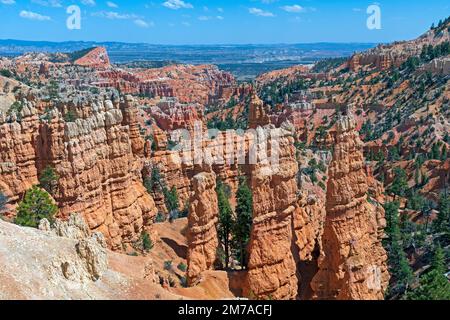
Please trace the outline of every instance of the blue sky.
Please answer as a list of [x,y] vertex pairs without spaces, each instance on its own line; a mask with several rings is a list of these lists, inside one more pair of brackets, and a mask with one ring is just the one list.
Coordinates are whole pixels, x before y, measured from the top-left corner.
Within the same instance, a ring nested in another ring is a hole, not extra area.
[[[268,43],[343,42],[388,42],[415,38],[430,27],[432,23],[450,15],[450,5],[448,0],[379,0],[375,3],[381,8],[382,30],[369,30],[366,25],[368,16],[366,9],[375,2],[359,0],[167,0],[37,0],[0,0],[0,39],[46,40],[51,41],[83,40],[104,41],[141,42],[160,44],[223,44]],[[66,27],[67,7],[74,4],[81,8],[81,30],[70,30]]]

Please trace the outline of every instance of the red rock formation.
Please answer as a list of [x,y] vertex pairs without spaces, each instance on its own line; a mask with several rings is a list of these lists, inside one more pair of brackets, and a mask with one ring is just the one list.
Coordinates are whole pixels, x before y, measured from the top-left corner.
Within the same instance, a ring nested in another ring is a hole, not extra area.
[[236,87],[235,78],[229,73],[221,71],[216,66],[208,65],[201,65],[197,66],[187,65],[173,65],[161,68],[147,69],[111,70],[99,73],[99,80],[93,84],[102,87],[115,87],[122,92],[128,94],[139,94],[154,97],[177,97],[181,103],[199,103],[204,105],[216,100],[229,97],[230,93],[230,88]]
[[50,113],[48,122],[39,120],[35,109],[30,103],[24,107],[20,115],[21,122],[0,123],[0,187],[12,204],[16,203],[28,188],[38,183],[39,172],[49,165],[54,168],[59,177],[56,190],[53,195],[60,209],[59,215],[65,219],[73,212],[81,213],[92,230],[101,231],[106,237],[111,248],[121,251],[123,242],[128,243],[138,240],[144,228],[151,230],[152,221],[156,213],[156,207],[153,200],[147,193],[142,183],[141,173],[143,166],[143,141],[139,134],[135,116],[135,105],[129,96],[123,102],[114,106],[111,101],[97,103],[83,107],[89,110],[89,116],[68,124],[63,120],[61,113],[55,110]]
[[[14,114],[9,118],[10,123],[5,123],[5,117],[0,113],[0,191],[4,192],[9,199],[10,203],[16,203],[29,188],[38,183],[38,174],[36,166],[36,155],[35,151],[37,135],[38,135],[39,121],[37,111],[30,102],[24,102],[25,105],[22,110],[18,115]],[[21,121],[16,121],[18,117]]]
[[109,57],[107,53],[106,48],[102,47],[96,47],[91,50],[86,54],[82,57],[78,59],[73,63],[76,65],[85,66],[95,68],[107,68],[110,66],[110,62]]
[[387,270],[387,257],[381,241],[385,224],[383,209],[368,202],[367,196],[368,190],[367,177],[362,150],[363,144],[355,130],[356,125],[352,115],[341,116],[337,124],[333,158],[329,170],[329,178],[327,190],[326,209],[327,214],[324,227],[323,244],[323,253],[319,262],[319,271],[313,280],[312,286],[316,299],[360,300],[383,299],[389,278]]
[[186,129],[193,132],[196,122],[204,123],[204,106],[197,104],[181,104],[175,99],[171,99],[169,100],[163,100],[158,103],[157,106],[150,108],[149,113],[156,123],[162,130],[169,131],[180,129]]
[[267,114],[264,105],[263,101],[255,94],[253,94],[252,99],[250,103],[249,114],[249,128],[251,129],[255,129],[259,126],[264,126],[270,123],[270,119]]
[[323,226],[326,214],[325,207],[325,192],[319,187],[310,184],[302,186],[302,192],[299,198],[296,209],[293,216],[293,228],[295,236],[294,240],[296,247],[294,257],[296,260],[297,268],[299,275],[299,288],[298,297],[302,300],[308,300],[312,298],[313,294],[311,286],[311,282],[318,270],[318,260],[322,244]]
[[157,211],[153,200],[147,193],[142,183],[141,172],[144,163],[140,159],[143,143],[141,138],[133,135],[133,123],[127,122],[132,120],[133,111],[124,109],[134,108],[128,97],[125,102],[121,104],[121,109],[115,108],[110,100],[93,107],[94,115],[85,119],[79,119],[73,123],[65,123],[58,114],[54,113],[51,121],[47,124],[43,124],[40,134],[41,143],[39,161],[42,168],[48,165],[54,167],[59,176],[57,191],[54,196],[60,209],[60,216],[67,217],[74,212],[82,213],[91,230],[101,231],[107,239],[109,246],[116,250],[122,249],[122,242],[130,243],[137,240],[144,228],[150,228]]
[[[292,218],[297,199],[297,190],[296,175],[298,171],[298,167],[295,157],[294,139],[285,131],[281,129],[274,129],[280,134],[279,145],[279,153],[280,157],[279,166],[269,163],[267,159],[261,158],[256,165],[252,165],[250,172],[250,182],[253,195],[253,224],[249,249],[249,255],[248,272],[244,287],[245,296],[256,299],[295,299],[298,293],[298,288],[295,263],[292,250],[293,235],[292,224]],[[258,128],[259,134],[269,134],[270,130],[265,130]],[[271,140],[269,148],[276,147]]]
[[217,249],[219,244],[217,234],[218,210],[217,195],[215,190],[216,186],[216,178],[214,173],[208,173],[204,172],[197,175],[193,178],[193,193],[190,201],[190,205],[188,221],[188,246],[188,267],[187,274],[188,282],[191,286],[198,281],[202,272],[212,270],[214,264],[216,260]]

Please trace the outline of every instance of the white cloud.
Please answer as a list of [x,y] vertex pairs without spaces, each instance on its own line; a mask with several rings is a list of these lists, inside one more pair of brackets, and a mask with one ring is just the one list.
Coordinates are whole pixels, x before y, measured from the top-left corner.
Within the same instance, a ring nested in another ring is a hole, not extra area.
[[62,7],[61,0],[33,0],[30,2],[40,5],[48,7]]
[[137,15],[133,14],[122,14],[117,12],[109,11],[100,11],[102,12],[98,12],[92,13],[93,16],[105,18],[113,20],[116,19],[121,20],[132,19],[136,19],[138,18]]
[[7,5],[12,5],[16,3],[15,0],[0,0],[1,3]]
[[291,6],[288,5],[281,7],[281,9],[287,12],[292,13],[297,13],[305,11],[305,10],[302,6],[298,5],[293,5]]
[[152,22],[147,22],[141,19],[138,19],[134,20],[134,23],[138,26],[142,28],[149,28],[150,26],[154,26],[154,23]]
[[163,3],[163,6],[170,9],[174,10],[183,9],[192,9],[193,7],[193,5],[182,0],[167,0],[167,1]]
[[268,17],[274,17],[274,14],[272,12],[261,10],[263,9],[255,8],[250,8],[249,11],[249,13],[257,16]]
[[203,21],[207,21],[215,19],[220,20],[224,20],[224,17],[219,15],[217,16],[200,16],[199,15],[198,20]]
[[118,5],[117,4],[113,2],[107,1],[106,3],[108,7],[113,8],[118,8]]
[[48,16],[41,15],[41,14],[29,11],[22,10],[19,15],[21,17],[27,19],[41,21],[47,21],[52,19]]
[[95,6],[96,4],[95,0],[81,0],[81,3],[85,5],[91,6]]

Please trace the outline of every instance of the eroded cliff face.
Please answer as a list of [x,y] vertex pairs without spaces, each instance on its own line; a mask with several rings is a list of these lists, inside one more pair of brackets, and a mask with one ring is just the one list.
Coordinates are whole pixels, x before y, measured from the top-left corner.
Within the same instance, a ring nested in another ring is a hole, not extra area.
[[311,282],[318,271],[318,260],[321,252],[322,244],[322,237],[324,229],[324,224],[326,212],[325,205],[326,196],[324,191],[319,187],[310,184],[302,186],[296,208],[293,215],[294,246],[294,256],[297,268],[299,280],[298,290],[298,294],[297,298],[301,300],[308,300],[312,298],[313,294],[311,286]]
[[218,204],[216,190],[216,177],[214,173],[210,172],[202,172],[193,177],[193,192],[190,200],[190,204],[188,222],[188,252],[187,259],[188,263],[187,276],[188,284],[193,285],[198,281],[202,272],[212,270],[216,260],[216,256],[219,243],[217,234],[218,212]]
[[141,173],[143,162],[140,157],[143,152],[143,142],[138,133],[134,122],[131,102],[128,97],[123,103],[114,105],[111,101],[100,102],[92,107],[93,112],[92,116],[67,124],[56,112],[50,122],[42,126],[40,136],[42,140],[40,163],[54,167],[59,176],[57,191],[54,196],[60,209],[60,216],[66,217],[73,212],[82,212],[91,230],[98,230],[105,234],[109,244],[113,249],[120,250],[123,242],[129,243],[137,240],[144,228],[150,228],[153,218],[156,214],[156,207],[152,198],[147,193],[142,183]]
[[142,158],[144,143],[138,132],[132,99],[128,97],[120,103],[114,104],[110,101],[102,101],[86,106],[89,116],[78,119],[74,122],[65,122],[60,112],[55,110],[49,113],[47,121],[40,121],[32,106],[23,109],[20,122],[1,124],[2,134],[0,138],[1,157],[0,185],[12,204],[16,203],[28,188],[37,183],[40,172],[48,166],[53,167],[59,177],[55,190],[52,195],[58,204],[60,217],[67,218],[72,213],[77,212],[83,215],[90,229],[102,232],[105,236],[110,247],[116,250],[122,250],[122,243],[130,243],[137,240],[144,229],[150,229],[157,210],[152,198],[146,191],[142,182],[141,173],[143,166]]
[[[6,116],[0,113],[0,191],[4,193],[8,198],[10,203],[17,202],[26,191],[38,182],[38,174],[36,166],[36,155],[35,151],[38,133],[39,121],[37,111],[31,102],[24,102],[24,106],[22,110],[19,114],[14,114],[8,117],[9,122],[6,122]],[[20,122],[16,121],[18,117],[22,120]],[[12,212],[7,213],[8,216],[12,216]]]
[[370,300],[383,299],[389,278],[387,270],[387,257],[381,241],[385,224],[383,209],[370,203],[367,197],[369,188],[362,150],[363,145],[355,128],[356,124],[352,115],[342,115],[337,124],[333,157],[329,170],[329,176],[326,200],[326,217],[324,227],[322,255],[319,261],[319,271],[313,280],[312,285],[315,299],[362,300]]
[[[296,175],[298,171],[298,167],[295,157],[294,141],[288,132],[282,129],[265,129],[260,128],[256,129],[260,135],[272,133],[276,130],[279,137],[279,165],[270,162],[268,158],[260,158],[257,164],[250,167],[250,182],[253,195],[253,224],[249,246],[249,253],[248,272],[244,286],[244,295],[254,299],[295,299],[298,292],[298,281],[296,273],[296,265],[292,246],[293,240],[292,217],[295,210],[297,198],[297,190]],[[269,151],[274,142],[269,140]]]

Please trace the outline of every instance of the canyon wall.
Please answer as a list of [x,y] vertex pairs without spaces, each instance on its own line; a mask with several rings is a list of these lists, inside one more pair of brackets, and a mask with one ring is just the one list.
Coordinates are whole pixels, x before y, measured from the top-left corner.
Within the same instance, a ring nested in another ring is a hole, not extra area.
[[139,157],[143,154],[144,143],[138,132],[132,98],[127,97],[121,102],[101,101],[84,106],[90,116],[78,119],[74,122],[65,122],[60,112],[55,109],[47,115],[47,120],[40,122],[32,107],[23,108],[24,118],[19,122],[1,124],[2,134],[0,138],[0,144],[2,159],[2,169],[0,177],[0,184],[12,203],[16,203],[28,188],[37,183],[40,172],[48,166],[53,167],[59,178],[52,195],[59,207],[59,217],[68,218],[72,212],[82,213],[91,230],[103,232],[111,249],[121,250],[123,242],[130,243],[138,240],[144,228],[150,230],[156,211],[156,207],[152,198],[146,191],[142,183],[141,173],[144,161]]
[[[36,155],[35,150],[37,141],[39,124],[38,114],[32,103],[28,102],[24,102],[25,105],[19,114],[13,114],[7,119],[6,115],[0,113],[0,191],[6,195],[11,203],[17,202],[26,191],[34,185],[38,183],[38,174],[36,166]],[[12,212],[6,214],[11,217]],[[17,121],[19,117],[20,121]]]
[[355,128],[356,124],[354,118],[350,115],[342,115],[337,124],[333,157],[329,170],[329,176],[326,200],[326,215],[324,227],[322,255],[319,260],[319,270],[312,282],[312,287],[315,299],[338,300],[368,300],[383,299],[389,278],[387,267],[387,258],[386,253],[381,243],[385,224],[384,211],[381,207],[371,204],[368,200],[368,182],[362,150],[363,144]]

